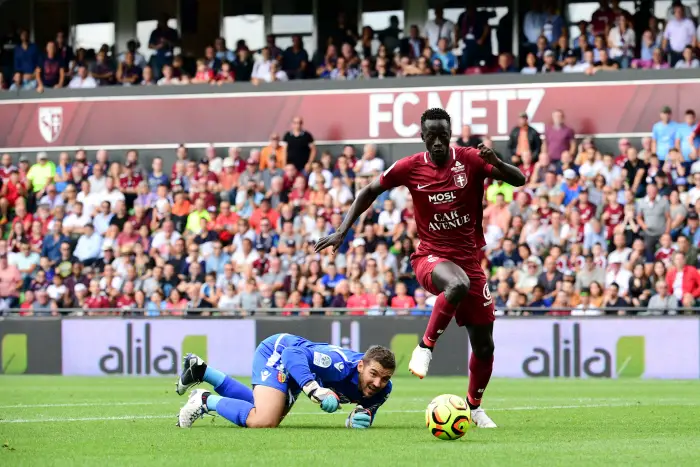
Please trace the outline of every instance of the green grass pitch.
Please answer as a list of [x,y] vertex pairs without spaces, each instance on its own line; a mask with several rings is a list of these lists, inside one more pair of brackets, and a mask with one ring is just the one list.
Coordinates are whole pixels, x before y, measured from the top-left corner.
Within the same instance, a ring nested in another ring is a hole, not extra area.
[[492,430],[471,429],[465,438],[457,441],[441,441],[432,437],[424,425],[424,409],[434,396],[445,393],[464,394],[467,378],[394,378],[394,391],[369,430],[350,430],[343,427],[348,407],[338,414],[328,415],[302,397],[280,428],[268,430],[241,430],[219,417],[200,420],[189,430],[175,428],[176,414],[187,398],[174,393],[174,379],[0,376],[0,466],[84,465],[89,466],[205,466],[216,465],[243,466],[433,466],[440,465],[509,466],[598,466],[638,465],[700,466],[700,381],[594,380],[492,380],[484,405],[500,428]]

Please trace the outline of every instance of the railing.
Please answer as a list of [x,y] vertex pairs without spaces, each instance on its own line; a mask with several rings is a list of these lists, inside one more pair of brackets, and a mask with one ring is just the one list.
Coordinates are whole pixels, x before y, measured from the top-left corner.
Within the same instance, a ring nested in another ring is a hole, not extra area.
[[[234,308],[229,309],[184,307],[176,310],[152,310],[141,308],[116,308],[94,309],[69,308],[61,309],[10,309],[0,310],[0,317],[84,317],[89,318],[112,317],[137,318],[141,317],[154,318],[205,318],[286,317],[327,316],[331,317],[346,316],[389,316],[426,317],[430,315],[431,309],[411,308],[413,309],[384,307],[362,308],[259,308],[252,309]],[[566,307],[549,308],[537,307],[520,307],[516,308],[501,308],[496,311],[496,316],[510,318],[516,317],[525,319],[546,317],[551,318],[568,318],[567,312],[573,312],[573,319],[627,316],[638,317],[679,316],[700,316],[700,307],[686,307],[673,310],[653,310],[646,307],[592,307],[588,310]],[[578,314],[591,311],[597,312],[600,314]]]

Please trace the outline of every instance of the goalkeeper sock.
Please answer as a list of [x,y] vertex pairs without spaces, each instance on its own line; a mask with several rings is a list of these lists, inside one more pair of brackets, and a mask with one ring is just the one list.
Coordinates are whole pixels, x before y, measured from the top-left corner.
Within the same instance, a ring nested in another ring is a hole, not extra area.
[[236,399],[247,401],[251,403],[253,402],[253,394],[251,388],[226,375],[220,371],[208,366],[206,369],[203,380],[213,386],[215,391],[221,396]]
[[[216,407],[216,411],[220,416],[241,427],[246,427],[246,421],[251,411],[254,407],[252,403],[246,401],[228,398],[219,398],[219,400],[215,401]],[[210,396],[210,398],[219,396]],[[207,405],[209,408],[209,399]]]

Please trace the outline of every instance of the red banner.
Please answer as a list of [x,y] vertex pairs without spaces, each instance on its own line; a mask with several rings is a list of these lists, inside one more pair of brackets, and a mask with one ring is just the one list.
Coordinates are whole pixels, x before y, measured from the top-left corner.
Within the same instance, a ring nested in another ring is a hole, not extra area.
[[677,120],[687,108],[700,110],[700,81],[660,81],[592,82],[424,88],[358,89],[339,91],[305,91],[291,92],[153,96],[121,96],[31,100],[0,100],[0,150],[37,148],[56,149],[78,147],[96,147],[210,143],[252,145],[264,144],[272,132],[286,132],[292,117],[299,115],[304,118],[306,128],[322,143],[362,142],[372,140],[379,142],[411,142],[419,138],[419,120],[422,112],[429,107],[445,107],[453,117],[453,131],[458,133],[462,124],[470,124],[476,134],[505,138],[522,111],[529,114],[534,127],[540,130],[550,121],[552,110],[563,109],[569,125],[580,134],[610,135],[637,135],[649,133],[663,106],[670,105]]

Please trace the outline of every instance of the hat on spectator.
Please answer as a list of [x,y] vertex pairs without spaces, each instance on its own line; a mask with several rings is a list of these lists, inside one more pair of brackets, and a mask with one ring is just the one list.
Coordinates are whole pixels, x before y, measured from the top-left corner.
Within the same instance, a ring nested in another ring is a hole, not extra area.
[[365,246],[366,243],[364,239],[360,238],[357,238],[353,240],[352,245],[354,247]]
[[588,288],[583,288],[579,294],[581,296],[589,296],[590,294],[590,290]]
[[256,153],[252,152],[247,160],[248,165],[249,164],[258,164],[259,162],[259,155]]
[[544,55],[545,57],[550,56],[554,56],[554,52],[552,50],[549,50],[545,51]]
[[79,283],[74,286],[74,290],[77,294],[77,292],[86,291],[87,289],[87,288],[84,284],[80,283]]
[[204,157],[199,160],[200,165],[201,164],[209,165],[209,159],[205,157]]
[[528,112],[520,112],[519,115],[520,118],[529,118],[528,114],[526,113]]
[[572,180],[576,178],[576,172],[572,169],[566,169],[563,174],[565,179],[570,180]]
[[693,211],[692,211],[688,214],[687,219],[690,220],[698,220],[700,217],[697,212]]
[[46,160],[48,157],[47,153],[42,151],[42,152],[37,153],[37,159],[40,160]]
[[573,49],[569,49],[566,54],[567,57],[576,57],[576,55]]
[[113,250],[111,245],[109,244],[104,244],[102,247],[102,251],[111,251]]
[[226,168],[234,167],[234,161],[230,158],[226,158],[223,162],[223,167]]
[[255,244],[255,249],[258,250],[264,250],[265,248],[265,247],[264,243],[260,242],[259,242]]
[[672,113],[670,106],[663,106],[661,110],[661,113],[668,114]]
[[289,247],[294,247],[296,246],[296,242],[293,240],[291,239],[286,241],[286,245]]
[[25,162],[23,163],[28,163],[29,161],[27,157],[26,156],[22,156],[19,158],[19,162],[21,163]]

